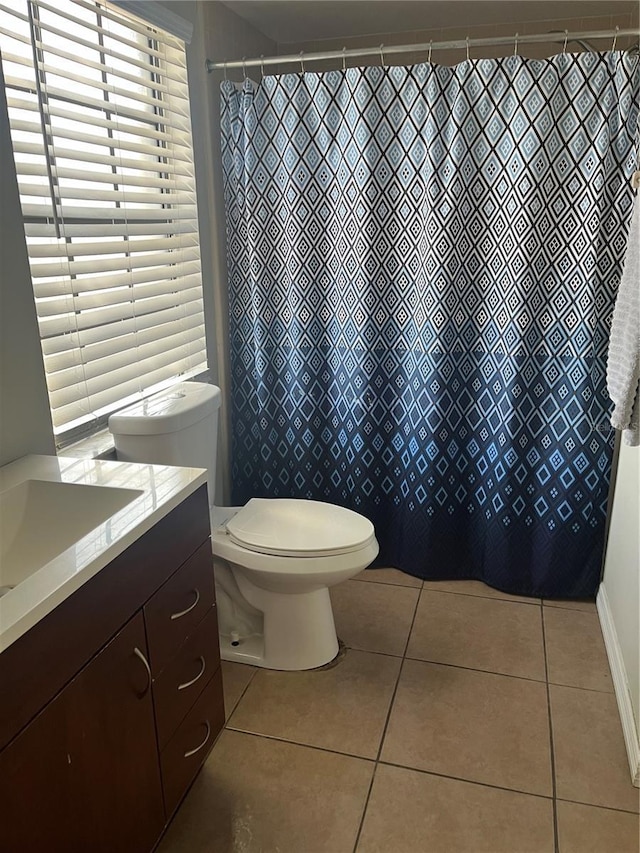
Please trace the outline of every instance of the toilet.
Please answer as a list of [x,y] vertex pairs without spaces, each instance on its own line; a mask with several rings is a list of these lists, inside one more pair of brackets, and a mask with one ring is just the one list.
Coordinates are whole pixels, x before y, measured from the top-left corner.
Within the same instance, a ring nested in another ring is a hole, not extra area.
[[371,521],[348,509],[318,501],[283,498],[273,499],[253,498],[243,507],[214,507],[217,436],[221,391],[214,385],[186,381],[110,416],[109,423],[119,460],[135,462],[205,468],[207,472],[221,653],[222,659],[280,670],[306,670],[327,664],[337,656],[338,646],[328,588],[358,574],[374,560],[379,550]]

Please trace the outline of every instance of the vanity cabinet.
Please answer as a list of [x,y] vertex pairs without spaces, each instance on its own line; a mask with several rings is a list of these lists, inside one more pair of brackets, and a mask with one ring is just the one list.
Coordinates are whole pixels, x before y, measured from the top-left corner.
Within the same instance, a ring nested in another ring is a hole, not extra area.
[[0,850],[15,853],[108,853],[145,853],[153,848],[202,763],[224,723],[224,710],[206,490],[201,488],[0,655],[0,748],[0,842]]

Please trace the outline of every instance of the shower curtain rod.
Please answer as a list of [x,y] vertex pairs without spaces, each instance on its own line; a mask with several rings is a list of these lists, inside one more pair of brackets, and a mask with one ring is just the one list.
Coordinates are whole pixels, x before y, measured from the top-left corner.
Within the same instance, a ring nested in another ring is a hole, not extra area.
[[572,32],[564,31],[526,35],[518,35],[501,37],[465,39],[402,45],[381,45],[377,47],[336,50],[276,56],[272,56],[221,62],[206,59],[206,69],[210,73],[216,70],[227,70],[254,67],[289,64],[302,64],[319,60],[340,59],[344,61],[356,57],[379,56],[383,65],[387,57],[395,54],[447,49],[469,49],[475,47],[513,45],[516,52],[519,45],[526,44],[552,42],[564,43],[565,49],[568,42],[593,39],[612,39],[612,48],[618,37],[640,36],[640,30],[631,28],[624,29]]

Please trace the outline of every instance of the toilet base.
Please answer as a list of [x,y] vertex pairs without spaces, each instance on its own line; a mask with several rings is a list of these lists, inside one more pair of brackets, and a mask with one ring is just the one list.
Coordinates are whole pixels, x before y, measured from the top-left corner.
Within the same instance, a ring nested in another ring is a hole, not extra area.
[[[277,670],[292,671],[316,669],[333,661],[339,651],[329,591],[330,587],[350,579],[369,565],[378,554],[378,545],[374,537],[356,550],[312,556],[281,556],[243,548],[232,540],[223,522],[217,517],[212,520],[212,542],[221,653],[222,659]],[[234,510],[228,507],[224,512],[227,519]]]
[[247,601],[262,612],[264,623],[263,632],[232,638],[232,627],[221,612],[220,627],[220,647],[222,659],[275,670],[294,671],[312,669],[324,665],[335,658],[339,650],[328,588],[324,587],[309,592],[283,594],[257,588],[236,570],[236,579],[240,590]]

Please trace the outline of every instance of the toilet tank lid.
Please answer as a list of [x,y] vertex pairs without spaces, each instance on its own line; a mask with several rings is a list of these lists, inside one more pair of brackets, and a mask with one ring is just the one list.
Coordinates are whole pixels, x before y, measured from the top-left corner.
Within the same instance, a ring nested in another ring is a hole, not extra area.
[[109,430],[115,435],[142,435],[163,434],[179,431],[209,416],[221,406],[221,393],[218,387],[210,384],[191,382],[182,382],[111,415],[108,422]]

